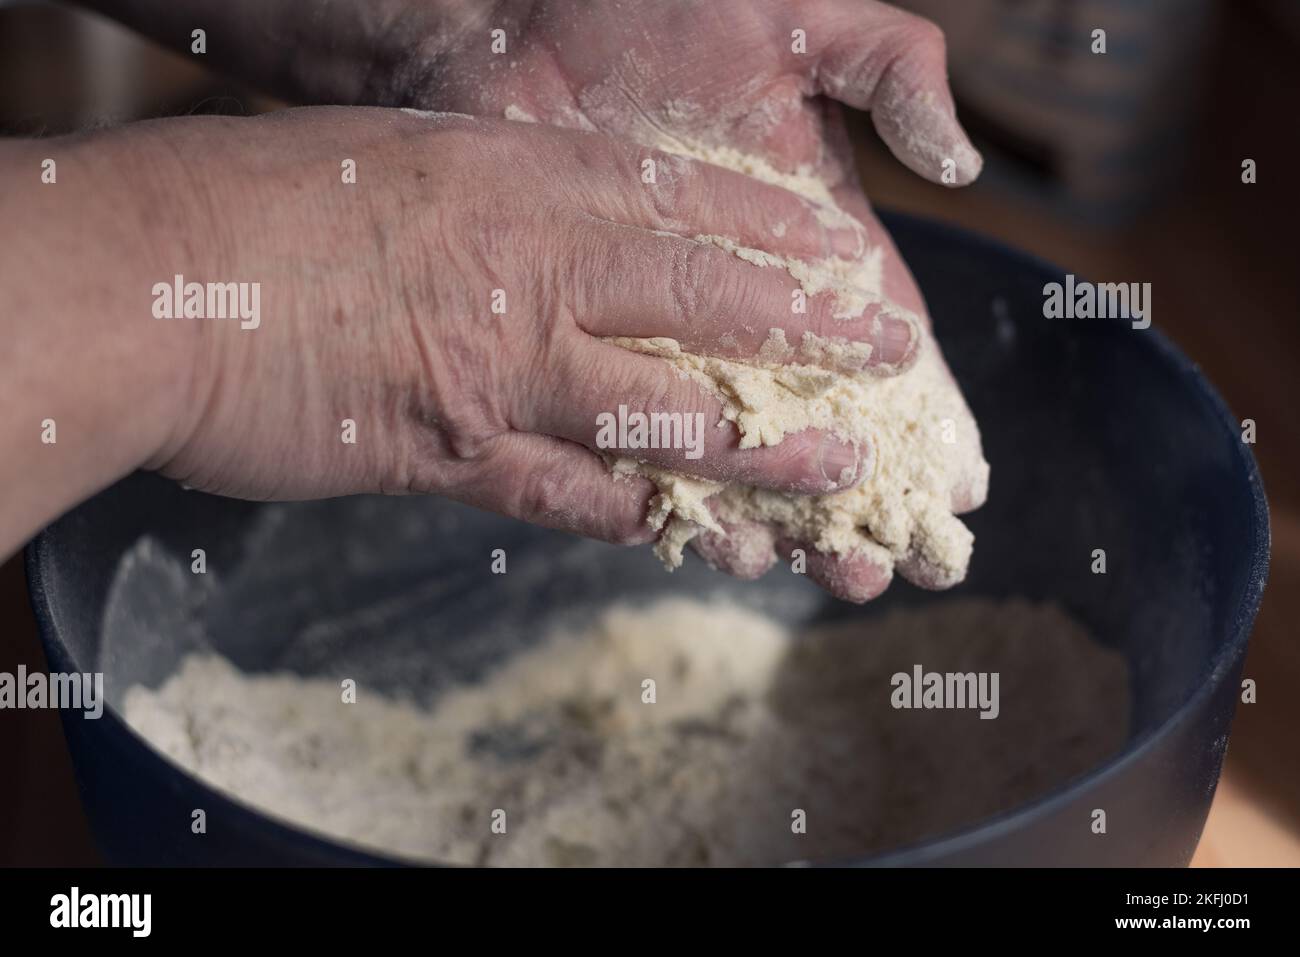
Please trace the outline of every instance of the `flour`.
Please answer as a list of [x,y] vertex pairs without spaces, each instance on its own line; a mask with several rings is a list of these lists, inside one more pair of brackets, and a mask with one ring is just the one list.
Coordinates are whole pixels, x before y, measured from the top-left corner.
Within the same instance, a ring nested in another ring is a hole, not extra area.
[[505,118],[512,121],[520,122],[537,123],[538,119],[530,113],[515,104],[509,104],[505,110]]
[[[134,686],[125,697],[126,721],[164,754],[213,785],[275,816],[341,840],[416,860],[499,865],[739,865],[848,859],[956,829],[1022,803],[1091,768],[1121,746],[1127,729],[1127,674],[1121,657],[1092,643],[1080,626],[1054,607],[1021,601],[941,600],[928,607],[796,632],[734,602],[670,598],[641,609],[616,605],[582,628],[561,628],[474,684],[456,685],[423,709],[360,686],[355,704],[342,704],[337,681],[278,675],[245,675],[211,653],[192,654],[157,691]],[[890,707],[891,675],[919,663],[939,671],[1000,671],[1000,715],[990,722],[969,711],[906,711]],[[806,834],[791,829],[794,808],[807,814]],[[505,834],[492,831],[495,810],[504,812]],[[647,702],[646,679],[654,681],[653,703]]]
[[[861,238],[859,256],[808,262],[741,245],[727,236],[696,235],[694,241],[717,246],[758,267],[786,269],[808,295],[833,293],[835,318],[855,319],[874,306],[877,328],[883,316],[906,320],[919,335],[915,367],[891,378],[860,370],[872,351],[868,344],[806,333],[796,347],[775,327],[755,362],[739,362],[686,353],[674,339],[611,339],[620,346],[663,358],[722,400],[724,419],[737,425],[741,449],[778,445],[786,436],[810,428],[825,430],[870,450],[871,460],[865,479],[847,491],[818,495],[783,494],[740,484],[708,481],[622,457],[610,459],[615,474],[645,476],[658,487],[646,520],[660,535],[654,550],[669,570],[680,566],[685,545],[702,530],[724,534],[724,523],[760,522],[775,526],[784,538],[836,555],[864,555],[888,575],[900,564],[913,579],[933,588],[947,588],[966,577],[974,536],[953,514],[955,505],[984,500],[989,474],[974,421],[942,362],[938,347],[919,319],[883,298],[883,247],[869,247],[864,226],[839,207],[824,182],[809,168],[785,173],[764,159],[727,146],[705,145],[656,129],[642,136],[646,146],[736,171],[804,197],[827,227],[856,229]],[[506,112],[510,118],[533,118],[513,104]]]
[[718,522],[760,521],[775,524],[783,534],[825,552],[865,554],[886,570],[899,561],[909,561],[933,587],[948,587],[964,578],[974,537],[952,513],[952,502],[962,497],[982,498],[989,471],[963,400],[949,381],[936,349],[923,350],[914,367],[898,377],[850,376],[807,365],[759,366],[683,352],[673,339],[620,340],[626,347],[660,356],[720,395],[724,418],[735,423],[741,434],[740,448],[779,444],[787,435],[808,428],[823,429],[846,438],[868,438],[873,455],[872,471],[864,481],[846,491],[823,495],[789,495],[753,487],[682,476],[625,459],[615,463],[615,472],[644,474],[659,486],[648,520],[663,531],[656,551],[669,567],[680,565],[682,548],[701,528],[715,529]]

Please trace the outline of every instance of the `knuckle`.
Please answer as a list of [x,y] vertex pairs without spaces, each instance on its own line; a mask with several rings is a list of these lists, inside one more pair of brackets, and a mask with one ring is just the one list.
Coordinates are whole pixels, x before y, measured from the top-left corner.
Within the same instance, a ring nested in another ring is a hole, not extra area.
[[577,173],[595,178],[607,176],[611,167],[622,172],[630,172],[630,162],[627,169],[623,165],[627,160],[613,145],[611,141],[601,137],[583,136],[575,136],[568,141],[569,155]]
[[646,522],[643,514],[620,510],[617,514],[611,515],[605,527],[606,540],[613,544],[625,546],[634,546],[648,544],[656,539],[657,534]]
[[806,434],[788,437],[778,444],[765,449],[764,465],[771,476],[783,483],[800,487],[824,485],[820,464],[819,442],[808,438]]
[[504,428],[493,386],[494,357],[488,344],[471,342],[467,337],[450,337],[434,345],[418,320],[413,320],[416,351],[420,367],[414,386],[399,399],[406,405],[394,413],[413,421],[432,441],[439,456],[459,461],[474,461],[482,455],[484,445]]
[[566,493],[567,484],[562,473],[533,462],[519,478],[520,485],[516,500],[519,513],[523,517],[550,525],[572,525],[574,509]]
[[669,293],[677,314],[677,319],[683,323],[689,323],[697,314],[701,279],[701,260],[707,248],[702,244],[691,242],[676,243],[669,272]]
[[648,159],[653,162],[655,171],[654,181],[643,185],[655,217],[664,228],[675,229],[682,226],[681,210],[698,209],[703,203],[701,168],[688,158],[658,151],[652,151],[640,160],[633,171],[639,183],[641,175],[641,163]]
[[944,56],[946,48],[946,38],[942,29],[934,21],[919,15],[909,15],[899,36],[900,43],[906,48],[914,48],[932,55]]
[[747,282],[745,269],[731,268],[730,253],[707,243],[693,242],[675,259],[670,278],[672,298],[680,320],[687,329],[724,318],[745,317],[758,314],[762,307],[756,284]]
[[[632,291],[635,278],[645,267],[637,260],[633,246],[608,230],[600,227],[596,219],[557,211],[554,221],[560,224],[557,255],[553,256],[550,284],[557,294],[557,300],[574,326],[582,327],[587,321],[599,321],[595,313],[600,303],[611,299],[610,292],[624,294]],[[552,229],[543,229],[543,235],[550,234]]]

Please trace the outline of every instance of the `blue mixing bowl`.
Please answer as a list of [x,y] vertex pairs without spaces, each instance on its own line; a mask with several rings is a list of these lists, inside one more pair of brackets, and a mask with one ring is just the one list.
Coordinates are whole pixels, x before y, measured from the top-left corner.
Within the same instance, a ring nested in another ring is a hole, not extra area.
[[[1044,319],[1044,284],[1062,279],[1061,271],[978,236],[905,216],[887,216],[886,221],[925,292],[944,351],[980,423],[993,476],[990,501],[967,520],[978,538],[971,573],[959,593],[1051,600],[1085,623],[1100,642],[1124,654],[1131,676],[1130,729],[1122,752],[1086,773],[1027,803],[965,828],[863,860],[862,864],[1184,865],[1193,855],[1216,785],[1238,694],[1239,672],[1266,575],[1269,537],[1267,507],[1258,471],[1236,420],[1190,361],[1157,332],[1120,321]],[[936,599],[901,583],[867,609],[833,603],[798,576],[771,574],[760,585],[731,582],[695,562],[670,577],[645,552],[587,543],[434,499],[351,498],[315,503],[264,505],[191,493],[149,474],[124,480],[59,520],[37,538],[26,555],[31,594],[52,671],[104,671],[110,706],[98,722],[67,712],[64,725],[91,824],[109,861],[124,864],[391,864],[400,862],[306,832],[215,791],[159,754],[120,720],[121,695],[134,682],[156,687],[194,644],[196,629],[246,671],[287,667],[317,674],[342,661],[365,681],[396,688],[474,677],[532,638],[554,610],[593,600],[765,589],[790,622],[863,615]],[[138,561],[127,588],[120,579],[122,559],[146,538],[174,557],[204,546],[219,588]],[[439,668],[412,675],[409,654],[398,655],[412,619],[438,625],[419,634]],[[509,550],[513,588],[504,596],[499,577],[480,573],[487,542]],[[320,630],[362,607],[396,609],[362,627]],[[190,835],[191,811],[207,811],[207,835]],[[1090,571],[1095,547],[1107,550],[1107,574]],[[1088,827],[1095,807],[1108,812],[1105,835]],[[474,644],[427,635],[478,634]]]

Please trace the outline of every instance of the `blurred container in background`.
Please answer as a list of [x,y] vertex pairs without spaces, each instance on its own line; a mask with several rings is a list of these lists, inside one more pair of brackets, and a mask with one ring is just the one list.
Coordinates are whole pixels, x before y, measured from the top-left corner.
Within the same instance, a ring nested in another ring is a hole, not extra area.
[[1207,78],[1203,63],[1217,11],[1209,0],[904,0],[899,4],[938,23],[946,31],[951,76],[962,120],[986,155],[986,175],[1077,220],[1102,223],[1124,222],[1166,193],[1183,166],[1190,123]]

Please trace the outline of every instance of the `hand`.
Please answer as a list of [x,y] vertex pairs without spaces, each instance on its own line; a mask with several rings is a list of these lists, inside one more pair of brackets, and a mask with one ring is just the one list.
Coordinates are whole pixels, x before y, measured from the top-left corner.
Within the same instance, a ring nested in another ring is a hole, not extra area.
[[[958,125],[946,83],[942,35],[931,23],[883,4],[864,0],[819,0],[797,5],[781,0],[715,0],[707,4],[670,0],[581,4],[568,0],[508,0],[490,5],[468,0],[387,0],[382,4],[337,1],[308,19],[284,0],[195,0],[185,10],[156,0],[82,0],[151,31],[161,39],[189,35],[182,28],[197,11],[229,36],[255,12],[264,26],[236,43],[213,43],[213,60],[298,98],[429,107],[493,116],[528,116],[550,124],[599,130],[651,143],[676,138],[759,153],[780,169],[809,168],[826,182],[839,206],[864,223],[870,244],[884,249],[883,292],[887,298],[925,317],[924,303],[909,272],[867,203],[855,175],[838,108],[841,103],[870,111],[877,130],[902,162],[931,180],[959,186],[976,178],[981,161]],[[863,601],[886,587],[889,573],[862,560],[817,556],[808,572],[842,597]],[[728,542],[702,537],[698,544],[713,562],[738,573],[752,575],[772,562],[771,530],[735,529]],[[954,509],[965,510],[982,504],[984,487],[972,477],[954,495]],[[506,52],[493,54],[491,30],[505,31]],[[792,31],[803,30],[807,48],[796,53]],[[292,60],[281,56],[286,45],[298,51]]]
[[[827,182],[857,185],[838,148],[835,122],[826,123],[828,100],[869,111],[882,138],[905,164],[934,182],[941,182],[945,160],[953,160],[953,185],[969,184],[979,172],[980,160],[956,121],[946,79],[942,33],[933,23],[875,0],[330,0],[304,14],[300,0],[78,0],[189,53],[191,30],[199,23],[208,31],[207,60],[296,101],[431,108],[500,117],[511,104],[550,124],[594,129],[640,141],[659,132],[722,143],[766,156],[787,170],[802,165],[822,171]],[[493,30],[504,31],[505,51],[493,53]],[[802,31],[802,48],[792,33]]]
[[[861,192],[840,113],[840,103],[870,111],[876,130],[902,162],[932,181],[962,186],[977,177],[982,162],[958,124],[947,83],[942,34],[933,24],[882,3],[832,0],[796,5],[780,0],[720,0],[707,4],[675,2],[600,3],[581,7],[567,0],[522,0],[504,4],[472,23],[462,22],[454,44],[416,36],[406,76],[424,78],[394,92],[415,102],[484,115],[514,115],[556,125],[599,130],[647,144],[667,142],[731,146],[763,157],[780,170],[812,169],[828,186],[838,205],[864,224],[870,246],[884,246],[883,285],[885,297],[924,317],[925,305],[913,278]],[[781,541],[770,527],[731,525],[720,533],[705,532],[692,544],[712,564],[742,577],[757,577],[802,543]],[[808,550],[809,575],[840,597],[862,601],[881,593],[891,574],[864,556],[837,557]],[[973,475],[953,492],[953,509],[959,513],[982,505],[987,487]],[[931,586],[925,566],[903,563],[899,570],[918,585]],[[506,51],[493,54],[488,31],[504,28]],[[804,30],[806,52],[792,51],[792,30]],[[959,426],[973,435],[973,420]]]
[[[261,322],[255,330],[215,320],[194,320],[193,376],[168,436],[149,464],[195,488],[239,497],[296,499],[371,491],[436,493],[533,522],[615,542],[647,542],[655,534],[645,523],[651,483],[614,476],[594,449],[599,415],[625,405],[635,410],[705,414],[703,457],[691,461],[682,449],[642,450],[636,456],[668,469],[795,492],[826,492],[857,480],[869,451],[810,430],[772,447],[740,451],[734,427],[719,428],[719,400],[660,361],[603,341],[607,337],[673,337],[695,352],[753,359],[775,326],[797,342],[807,330],[873,344],[864,371],[885,374],[908,363],[916,328],[868,310],[859,320],[835,320],[830,293],[811,297],[807,314],[792,315],[788,306],[796,282],[782,271],[759,268],[713,246],[669,233],[733,235],[752,244],[787,223],[778,251],[803,258],[821,258],[857,237],[821,224],[810,204],[788,192],[712,166],[659,155],[662,171],[654,188],[640,182],[643,149],[595,134],[460,116],[418,116],[399,111],[320,108],[247,119],[190,119],[153,126],[195,185],[192,210],[220,210],[210,244],[160,255],[159,276],[261,282]],[[358,184],[340,183],[340,157],[355,159]],[[355,445],[342,440],[345,419],[356,422]],[[493,313],[494,290],[503,293],[504,314]]]

